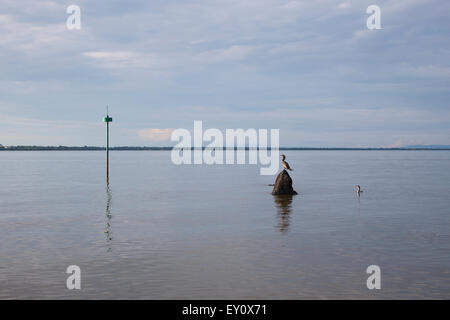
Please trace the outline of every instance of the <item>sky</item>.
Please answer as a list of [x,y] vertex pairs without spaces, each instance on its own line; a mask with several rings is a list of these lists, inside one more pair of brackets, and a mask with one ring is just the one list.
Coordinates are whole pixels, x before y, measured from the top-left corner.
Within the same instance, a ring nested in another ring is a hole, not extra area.
[[[202,120],[204,128],[280,129],[280,147],[397,147],[420,144],[450,144],[450,0],[338,0],[193,0],[127,0],[54,1],[46,0],[0,0],[0,145],[105,145],[105,125],[101,122],[107,104],[114,121],[111,125],[111,146],[171,146],[170,133],[175,127],[192,130],[194,120]],[[366,25],[368,5],[377,4],[381,10],[381,29],[369,30]],[[81,29],[69,30],[66,25],[68,5],[78,5],[81,10]]]

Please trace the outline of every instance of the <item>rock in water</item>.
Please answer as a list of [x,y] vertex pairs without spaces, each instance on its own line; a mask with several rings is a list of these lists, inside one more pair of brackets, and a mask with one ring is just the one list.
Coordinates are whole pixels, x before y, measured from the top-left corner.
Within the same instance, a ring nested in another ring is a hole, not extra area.
[[280,172],[276,179],[274,187],[272,193],[272,195],[295,195],[298,193],[293,189],[292,184],[292,180],[287,171],[283,170],[284,171]]

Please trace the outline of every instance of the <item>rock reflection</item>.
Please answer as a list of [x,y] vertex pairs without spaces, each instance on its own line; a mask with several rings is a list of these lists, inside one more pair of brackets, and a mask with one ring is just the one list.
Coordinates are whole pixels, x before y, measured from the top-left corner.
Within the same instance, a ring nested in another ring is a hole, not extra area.
[[275,205],[277,209],[277,214],[279,219],[277,227],[281,233],[287,233],[288,231],[289,226],[290,222],[290,214],[292,210],[292,202],[293,196],[291,195],[275,195],[274,198]]

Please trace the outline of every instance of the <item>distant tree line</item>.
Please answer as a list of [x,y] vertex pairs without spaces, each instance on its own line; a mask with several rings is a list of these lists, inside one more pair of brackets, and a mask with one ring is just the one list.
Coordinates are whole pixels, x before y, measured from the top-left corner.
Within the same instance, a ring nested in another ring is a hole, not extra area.
[[[0,144],[0,151],[98,151],[105,150],[105,147],[93,146],[21,146],[4,146]],[[450,150],[450,146],[410,146],[412,147],[394,148],[347,148],[309,147],[280,147],[279,150],[355,150]],[[172,150],[174,147],[150,147],[144,146],[140,147],[136,146],[117,146],[115,147],[110,147],[110,150],[122,151],[143,150]],[[234,147],[233,150],[249,150],[249,147],[241,148]],[[194,150],[196,149],[201,149],[192,147],[190,148],[175,148],[178,149]],[[209,149],[220,149],[220,148],[213,148],[203,147],[202,150]],[[227,148],[222,148],[224,151]]]
[[[91,146],[6,146],[0,145],[0,150],[15,151],[98,151],[105,150],[105,147]],[[171,150],[173,147],[139,147],[121,146],[116,147],[110,147],[110,150],[167,150]]]

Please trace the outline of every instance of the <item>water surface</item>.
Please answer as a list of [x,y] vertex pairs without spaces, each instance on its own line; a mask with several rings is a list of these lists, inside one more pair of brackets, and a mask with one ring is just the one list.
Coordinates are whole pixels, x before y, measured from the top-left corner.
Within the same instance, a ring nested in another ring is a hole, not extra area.
[[[450,151],[286,151],[287,159],[294,171],[290,172],[299,195],[292,197],[273,197],[269,185],[274,182],[276,176],[260,176],[256,165],[173,166],[169,151],[111,151],[110,187],[106,188],[104,154],[98,151],[0,152],[0,298],[129,299],[315,299],[348,298],[353,299],[450,298]],[[66,267],[73,264],[81,267],[81,290],[66,290]],[[373,264],[380,266],[382,274],[382,290],[368,290],[366,268]],[[355,184],[360,184],[364,191],[358,198],[354,190]]]

